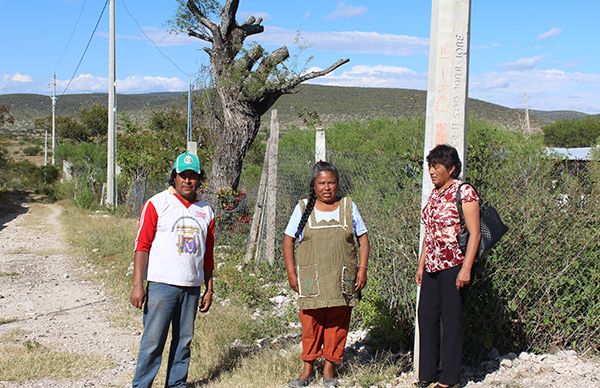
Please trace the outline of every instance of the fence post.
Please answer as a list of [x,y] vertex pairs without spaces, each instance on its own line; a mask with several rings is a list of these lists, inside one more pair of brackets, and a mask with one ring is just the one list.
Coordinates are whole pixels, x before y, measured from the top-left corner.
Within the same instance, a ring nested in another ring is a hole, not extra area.
[[243,263],[248,264],[254,254],[258,236],[262,219],[265,195],[266,193],[266,186],[268,171],[269,150],[271,142],[270,138],[267,142],[261,176],[256,199],[250,231],[248,244]]
[[270,143],[269,150],[268,173],[267,189],[266,236],[266,256],[268,264],[273,264],[275,259],[276,217],[277,176],[278,143],[279,131],[279,123],[277,117],[277,109],[272,109],[271,114]]
[[315,147],[315,162],[326,161],[326,142],[325,133],[321,127],[316,128]]

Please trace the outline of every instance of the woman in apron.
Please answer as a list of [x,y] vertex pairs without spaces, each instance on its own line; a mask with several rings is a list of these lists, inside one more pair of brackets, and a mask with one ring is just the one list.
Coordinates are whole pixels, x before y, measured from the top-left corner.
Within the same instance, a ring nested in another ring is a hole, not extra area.
[[[318,358],[324,357],[323,382],[324,387],[337,387],[338,382],[334,375],[334,365],[342,362],[344,349],[350,321],[352,307],[358,303],[360,292],[366,284],[369,249],[367,230],[356,206],[349,197],[340,198],[337,191],[339,179],[338,171],[331,163],[320,161],[313,167],[309,198],[301,200],[297,204],[286,228],[283,243],[283,254],[290,287],[299,294],[299,315],[302,326],[302,352],[301,357],[304,363],[303,370],[299,377],[289,382],[288,387],[301,387],[309,385],[315,379],[314,363]],[[296,240],[299,242],[295,253],[294,249]]]

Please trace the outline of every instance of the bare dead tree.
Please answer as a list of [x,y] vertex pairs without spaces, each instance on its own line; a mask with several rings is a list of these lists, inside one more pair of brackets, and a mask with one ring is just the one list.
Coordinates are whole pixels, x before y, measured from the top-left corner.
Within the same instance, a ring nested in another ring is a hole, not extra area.
[[[284,63],[289,57],[288,49],[284,46],[270,53],[266,51],[259,45],[254,45],[245,50],[244,41],[250,36],[263,32],[262,19],[251,16],[241,24],[235,20],[240,0],[227,0],[219,12],[220,24],[210,20],[201,0],[187,0],[186,9],[180,9],[175,24],[179,30],[186,28],[188,35],[209,43],[203,50],[209,55],[214,88],[218,96],[223,114],[223,128],[215,145],[209,188],[215,191],[231,187],[236,189],[238,185],[244,158],[259,130],[261,117],[277,100],[280,96],[294,92],[296,87],[303,82],[328,74],[349,61],[349,59],[341,59],[325,69],[304,74],[296,74],[286,69]],[[214,6],[214,0],[210,4]]]

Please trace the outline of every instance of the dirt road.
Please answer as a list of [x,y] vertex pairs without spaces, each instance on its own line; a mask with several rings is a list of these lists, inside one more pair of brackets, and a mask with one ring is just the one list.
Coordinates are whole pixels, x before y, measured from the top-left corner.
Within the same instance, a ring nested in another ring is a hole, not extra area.
[[86,264],[67,255],[68,250],[63,240],[60,216],[61,209],[59,205],[25,204],[26,212],[7,222],[0,222],[0,305],[0,337],[15,332],[22,333],[20,341],[40,344],[52,350],[101,355],[109,359],[110,369],[89,370],[84,373],[85,378],[77,381],[59,381],[44,380],[22,383],[0,382],[0,386],[42,386],[46,387],[87,386],[128,386],[134,367],[134,350],[137,339],[136,330],[130,327],[119,327],[115,317],[123,306],[110,298],[100,285],[86,279]]

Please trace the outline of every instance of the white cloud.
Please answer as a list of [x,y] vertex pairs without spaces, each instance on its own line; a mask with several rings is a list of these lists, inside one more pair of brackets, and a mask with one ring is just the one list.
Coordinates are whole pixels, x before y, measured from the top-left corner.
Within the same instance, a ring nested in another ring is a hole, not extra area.
[[17,72],[11,77],[11,81],[23,83],[28,83],[32,82],[32,78],[30,75]]
[[[529,97],[529,105],[530,109],[547,110],[574,110],[592,114],[600,113],[600,102],[597,98],[597,92],[600,88],[600,74],[575,72],[570,73],[562,70],[554,69],[532,69],[528,70],[509,70],[502,72],[471,73],[469,81],[469,96],[478,99],[513,108],[524,108],[523,90],[526,90]],[[421,73],[405,67],[384,65],[357,65],[347,69],[341,68],[325,76],[309,81],[310,83],[337,86],[404,88],[427,90],[427,73]],[[315,67],[306,71],[317,71],[322,69]]]
[[[283,45],[295,46],[298,37],[311,48],[333,51],[343,51],[351,53],[374,54],[380,54],[396,56],[425,55],[428,49],[429,39],[413,36],[360,31],[300,31],[274,26],[265,26],[264,33],[250,36],[247,40],[279,47]],[[199,47],[207,46],[207,43],[199,39],[182,34],[169,33],[167,29],[152,27],[142,27],[147,36],[159,46],[169,46],[192,45]],[[141,35],[121,35],[120,39],[139,40],[147,39]],[[101,33],[102,37],[107,34]]]
[[470,96],[476,98],[510,107],[524,107],[524,101],[523,90],[526,90],[529,97],[529,107],[533,109],[546,110],[575,110],[587,113],[600,113],[600,102],[597,98],[597,91],[600,87],[600,74],[575,72],[568,72],[556,69],[533,69],[531,70],[511,70],[504,72],[487,72],[479,74],[472,74],[470,82]]
[[361,15],[367,12],[367,6],[355,6],[347,4],[342,1],[339,2],[335,11],[325,17],[328,19],[333,19],[349,17],[353,17]]
[[522,70],[531,69],[535,67],[543,58],[542,56],[535,56],[533,57],[521,58],[513,62],[503,64],[504,67],[515,70]]
[[[141,93],[152,92],[175,91],[181,91],[186,90],[188,84],[176,77],[150,76],[140,76],[134,75],[116,81],[118,93]],[[87,93],[96,92],[103,93],[107,92],[108,86],[108,79],[105,77],[101,77],[90,74],[81,74],[73,79],[67,91],[68,94],[77,93]],[[57,92],[62,93],[69,80],[57,80]]]
[[558,35],[562,32],[560,28],[556,27],[554,27],[549,30],[539,35],[538,36],[537,38],[541,40],[544,39],[546,39],[554,37]]
[[[405,35],[385,34],[374,32],[352,31],[332,31],[326,32],[304,31],[299,33],[302,40],[307,42],[311,49],[317,49],[350,53],[379,54],[398,56],[426,55],[429,45],[429,39]],[[279,27],[266,27],[264,34],[255,37],[257,42],[268,44],[294,46],[298,31],[291,30]]]
[[2,75],[2,82],[5,83],[30,83],[33,81],[31,75],[27,74],[23,74],[19,72],[17,72],[13,74],[6,74],[6,73]]
[[122,80],[117,82],[117,91],[124,93],[137,93],[163,91],[182,91],[187,90],[188,84],[177,77],[147,76],[130,76]]
[[[424,73],[419,73],[407,68],[398,66],[380,65],[368,66],[370,65],[357,65],[347,70],[339,70],[319,78],[310,81],[311,83],[338,86],[377,87],[400,88],[425,89],[427,85],[427,75]],[[313,68],[308,71],[322,70],[319,68]]]

